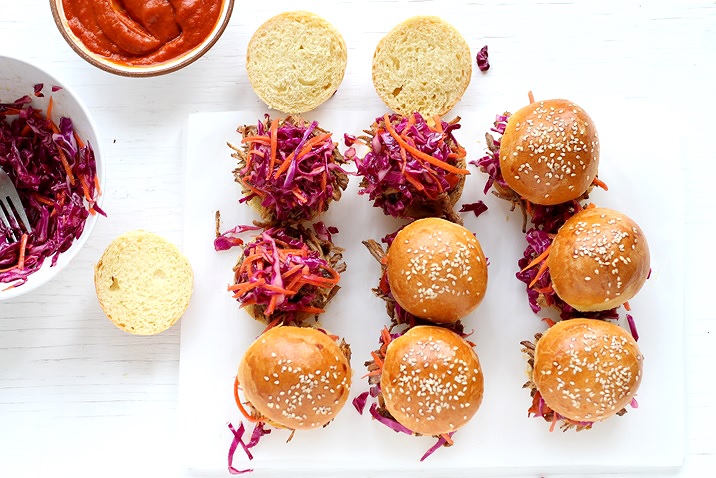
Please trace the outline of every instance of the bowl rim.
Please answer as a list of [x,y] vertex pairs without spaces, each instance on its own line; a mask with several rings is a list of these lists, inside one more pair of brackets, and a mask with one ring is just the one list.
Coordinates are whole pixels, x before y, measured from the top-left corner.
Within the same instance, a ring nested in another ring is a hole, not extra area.
[[99,69],[116,75],[135,78],[160,76],[171,73],[186,67],[205,55],[216,43],[223,34],[228,25],[232,15],[235,0],[221,0],[226,7],[225,13],[203,42],[182,55],[165,62],[144,66],[125,65],[107,60],[100,60],[102,57],[81,46],[81,40],[75,36],[67,26],[62,0],[49,0],[52,16],[56,26],[63,38],[73,51],[86,61]]
[[[45,262],[41,268],[30,276],[25,284],[3,291],[0,285],[0,302],[14,298],[31,292],[50,282],[66,267],[70,264],[84,246],[93,232],[98,219],[99,214],[88,216],[82,234],[74,240],[70,248],[60,254],[63,264],[50,267],[50,262]],[[96,161],[96,171],[99,181],[100,191],[105,192],[105,161],[103,157],[101,136],[93,117],[80,96],[65,82],[43,66],[8,54],[0,53],[0,61],[10,60],[19,63],[34,69],[51,79],[53,83],[61,87],[77,104],[82,113],[86,117],[89,129],[93,132],[97,144],[93,145]],[[45,277],[37,281],[32,281],[31,278],[39,271],[45,271]],[[97,204],[102,205],[104,201],[104,192],[97,199]],[[31,88],[33,82],[29,81],[27,86]]]

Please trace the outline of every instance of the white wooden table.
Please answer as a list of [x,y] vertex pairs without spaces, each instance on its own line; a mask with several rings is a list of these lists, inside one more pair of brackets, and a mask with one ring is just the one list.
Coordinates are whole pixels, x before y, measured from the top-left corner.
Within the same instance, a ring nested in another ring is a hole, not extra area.
[[[190,67],[163,77],[144,79],[119,78],[88,65],[71,51],[55,28],[47,0],[1,1],[0,6],[0,51],[43,65],[78,92],[91,111],[100,130],[107,169],[104,207],[110,218],[101,220],[83,251],[56,280],[37,291],[0,304],[0,476],[176,476],[176,411],[179,356],[179,327],[153,337],[136,337],[123,333],[104,318],[95,298],[91,269],[108,243],[116,236],[130,229],[148,228],[182,244],[184,181],[182,174],[182,128],[190,112],[238,110],[262,105],[250,88],[243,65],[247,41],[257,26],[273,14],[292,9],[309,9],[326,17],[343,33],[350,52],[346,76],[337,94],[323,108],[384,110],[369,81],[372,51],[379,38],[400,20],[419,13],[442,15],[461,31],[475,52],[488,43],[492,68],[485,75],[476,70],[462,104],[491,113],[524,103],[530,88],[541,97],[565,97],[584,104],[605,97],[633,104],[660,105],[680,129],[662,145],[681,157],[684,183],[673,186],[684,190],[686,379],[687,383],[687,454],[684,466],[674,476],[713,476],[716,471],[716,388],[711,354],[716,347],[716,309],[711,301],[714,294],[713,235],[716,216],[711,204],[713,149],[716,72],[716,3],[712,0],[575,2],[382,0],[238,2],[228,29],[210,52]],[[623,117],[625,135],[636,118]]]

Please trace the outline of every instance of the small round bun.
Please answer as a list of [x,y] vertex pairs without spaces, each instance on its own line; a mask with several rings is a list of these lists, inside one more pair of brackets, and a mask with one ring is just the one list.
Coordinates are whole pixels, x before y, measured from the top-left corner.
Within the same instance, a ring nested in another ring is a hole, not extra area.
[[500,144],[500,166],[505,182],[521,197],[535,204],[552,205],[578,198],[586,192],[597,175],[600,149],[597,133],[594,123],[584,110],[568,100],[556,99],[531,103],[510,116]]
[[111,242],[95,266],[94,279],[97,297],[101,307],[109,319],[122,330],[139,335],[150,335],[159,333],[169,328],[182,316],[189,304],[193,289],[193,273],[190,263],[177,247],[159,235],[146,231],[138,230],[125,233]]
[[460,336],[449,330],[435,326],[416,326],[389,344],[386,354],[380,384],[386,408],[397,421],[414,432],[423,435],[436,435],[452,432],[466,424],[474,415],[480,406],[483,395],[484,379],[477,354]]
[[460,100],[470,82],[472,71],[472,59],[469,46],[460,33],[450,24],[438,17],[432,16],[415,16],[399,24],[380,40],[374,53],[373,62],[373,82],[377,93],[390,109],[402,115],[407,115],[416,111],[427,116],[446,114]]
[[273,17],[260,26],[249,41],[246,60],[246,66],[249,80],[256,94],[271,108],[290,114],[304,113],[313,110],[332,96],[343,80],[347,62],[347,47],[341,34],[331,24],[321,17],[313,13],[302,11],[282,13]]
[[650,272],[650,256],[647,242],[642,231],[636,223],[624,214],[607,208],[590,208],[575,214],[561,227],[554,239],[547,261],[554,291],[565,302],[579,311],[597,311],[615,308],[634,297],[644,284]]
[[533,382],[547,405],[562,416],[572,420],[594,422],[603,420],[617,413],[630,403],[641,383],[643,358],[633,337],[621,327],[606,321],[579,318],[566,320],[557,323],[545,332],[535,345]]
[[240,363],[237,377],[245,397],[260,414],[271,422],[290,429],[311,429],[324,426],[336,416],[348,399],[351,382],[351,369],[349,360],[335,341],[324,332],[311,328],[288,326],[277,326],[262,334],[246,351]]
[[473,311],[483,300],[487,286],[488,277],[486,260],[479,242],[471,232],[464,227],[440,218],[425,218],[413,222],[403,228],[397,235],[388,250],[387,259],[387,275],[393,297],[400,306],[412,315],[438,323],[453,323]]

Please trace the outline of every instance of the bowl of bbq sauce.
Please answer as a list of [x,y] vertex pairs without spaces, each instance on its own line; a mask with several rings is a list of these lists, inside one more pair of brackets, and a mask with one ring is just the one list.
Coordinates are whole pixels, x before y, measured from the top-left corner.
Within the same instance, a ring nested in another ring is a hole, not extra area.
[[69,45],[78,55],[91,64],[105,71],[122,76],[137,77],[157,76],[179,70],[200,58],[217,42],[228,24],[235,0],[49,0],[53,18],[60,32]]

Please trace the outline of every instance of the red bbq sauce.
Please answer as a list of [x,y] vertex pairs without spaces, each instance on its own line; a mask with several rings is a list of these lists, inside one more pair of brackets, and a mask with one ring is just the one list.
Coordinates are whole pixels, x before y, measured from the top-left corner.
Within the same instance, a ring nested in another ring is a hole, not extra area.
[[146,66],[164,62],[183,55],[197,46],[208,37],[218,21],[223,0],[62,0],[64,10],[71,30],[89,50],[114,62],[127,65]]

